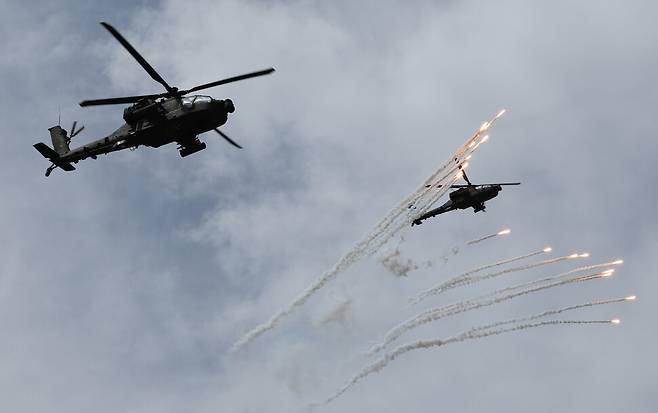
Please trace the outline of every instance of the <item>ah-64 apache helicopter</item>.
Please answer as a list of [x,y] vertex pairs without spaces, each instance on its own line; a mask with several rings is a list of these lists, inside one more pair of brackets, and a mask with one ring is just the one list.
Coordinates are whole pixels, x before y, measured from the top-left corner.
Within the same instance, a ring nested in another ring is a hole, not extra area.
[[[474,213],[485,211],[485,202],[496,197],[502,189],[502,186],[511,185],[520,185],[520,182],[508,183],[482,184],[473,185],[470,181],[464,170],[460,164],[459,168],[462,176],[468,185],[451,185],[451,188],[458,188],[449,194],[449,199],[446,203],[415,218],[412,223],[412,226],[421,224],[423,220],[447,212],[458,209],[465,209],[473,207]],[[435,187],[442,187],[440,185]]]
[[133,105],[124,110],[123,117],[126,123],[109,135],[105,137],[74,149],[69,148],[70,140],[81,131],[83,127],[76,131],[74,122],[70,136],[60,125],[49,128],[53,149],[41,142],[33,145],[41,154],[52,162],[45,175],[49,176],[52,171],[58,167],[66,171],[71,171],[76,168],[71,164],[87,158],[95,159],[99,155],[141,145],[157,147],[174,142],[178,142],[181,158],[207,148],[205,144],[197,136],[212,129],[234,146],[242,147],[217,128],[227,122],[228,114],[234,112],[235,108],[231,99],[217,100],[208,96],[198,95],[185,96],[193,92],[237,81],[269,74],[275,71],[273,67],[267,69],[228,78],[204,84],[185,90],[170,86],[113,26],[103,22],[101,23],[137,61],[153,79],[163,85],[166,90],[164,93],[82,101],[79,105],[83,107],[89,106],[132,103]]

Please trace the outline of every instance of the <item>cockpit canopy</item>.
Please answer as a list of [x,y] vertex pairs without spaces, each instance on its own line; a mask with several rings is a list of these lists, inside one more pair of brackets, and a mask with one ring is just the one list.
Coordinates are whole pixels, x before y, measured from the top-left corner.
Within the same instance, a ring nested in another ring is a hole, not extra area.
[[191,96],[183,97],[181,100],[183,107],[189,109],[193,108],[196,103],[200,103],[201,102],[205,103],[209,103],[213,100],[210,96],[198,95],[193,95],[195,96]]

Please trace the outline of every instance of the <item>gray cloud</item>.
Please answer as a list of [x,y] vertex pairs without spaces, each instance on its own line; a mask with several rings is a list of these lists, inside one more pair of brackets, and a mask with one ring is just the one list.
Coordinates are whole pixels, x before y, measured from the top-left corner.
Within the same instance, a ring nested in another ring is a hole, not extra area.
[[[442,336],[476,325],[597,298],[637,292],[641,299],[634,306],[588,310],[582,317],[623,317],[618,329],[582,328],[535,331],[411,355],[356,386],[325,411],[417,411],[430,409],[532,411],[579,410],[650,412],[655,404],[655,334],[650,328],[656,305],[649,299],[657,284],[651,275],[656,227],[651,215],[656,177],[653,109],[656,105],[655,8],[653,2],[550,3],[420,2],[402,5],[394,2],[339,3],[203,1],[91,5],[85,3],[5,2],[0,6],[2,103],[3,143],[1,220],[3,253],[0,275],[0,380],[4,405],[12,411],[126,412],[300,411],[307,402],[322,399],[368,363],[359,353],[390,327],[413,314],[405,300],[422,289],[474,267],[551,244],[558,253],[587,249],[597,261],[621,256],[627,260],[617,279],[545,294],[425,327],[408,339]],[[120,120],[120,108],[79,109],[78,100],[159,90],[97,22],[113,22],[169,81],[183,87],[273,65],[279,70],[274,75],[212,90],[213,97],[232,97],[238,109],[224,130],[246,146],[239,152],[208,134],[208,150],[181,160],[173,147],[116,154],[82,164],[74,174],[41,175],[47,164],[30,145],[45,138],[60,105],[65,128],[76,118],[87,126],[81,141],[112,131]],[[404,249],[419,259],[432,259],[468,240],[510,225],[510,237],[463,249],[448,264],[403,278],[391,277],[376,261],[359,263],[284,324],[240,355],[225,352],[236,338],[288,302],[330,265],[500,106],[511,109],[491,133],[491,141],[475,155],[468,174],[473,181],[520,180],[523,186],[507,190],[489,206],[487,214],[453,213],[408,232]],[[336,308],[334,287],[349,292],[349,328],[328,328],[317,322]],[[474,296],[500,286],[483,283],[468,290]]]

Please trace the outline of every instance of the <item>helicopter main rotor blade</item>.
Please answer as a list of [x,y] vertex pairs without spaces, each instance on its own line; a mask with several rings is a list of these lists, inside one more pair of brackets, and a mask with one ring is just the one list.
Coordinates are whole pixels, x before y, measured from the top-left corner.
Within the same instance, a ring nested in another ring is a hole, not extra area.
[[181,91],[178,94],[183,95],[193,92],[229,83],[260,76],[267,75],[272,73],[276,70],[273,68],[269,68],[264,70],[258,71],[236,76],[208,83],[196,86],[190,89]]
[[221,131],[217,128],[213,129],[221,136],[231,144],[237,147],[238,148],[243,149],[241,146],[234,141]]
[[[522,184],[519,182],[513,182],[515,183],[496,183],[476,184],[466,185],[462,184],[458,184],[450,185],[450,188],[457,188],[474,187],[489,186],[498,185],[503,186],[514,185],[518,185]],[[437,185],[433,187],[439,188],[444,187],[444,185]],[[427,188],[434,186],[430,184],[425,186]]]
[[515,183],[490,183],[482,184],[462,185],[452,185],[449,187],[454,188],[475,187],[492,186],[496,186],[496,185],[500,186],[513,185],[520,185],[520,181]]
[[105,22],[101,22],[101,25],[107,29],[115,38],[135,59],[146,71],[153,79],[163,85],[168,92],[172,95],[177,95],[177,90],[169,85],[167,83],[155,70],[113,26]]
[[471,182],[468,177],[464,169],[460,164],[459,168],[462,173],[462,176],[464,180],[469,184],[467,185],[472,185]]
[[159,94],[141,95],[122,97],[101,99],[89,100],[84,100],[78,104],[82,107],[100,105],[125,104],[128,103],[134,103],[142,99],[149,98],[155,99],[161,97],[168,95],[167,93],[163,94]]

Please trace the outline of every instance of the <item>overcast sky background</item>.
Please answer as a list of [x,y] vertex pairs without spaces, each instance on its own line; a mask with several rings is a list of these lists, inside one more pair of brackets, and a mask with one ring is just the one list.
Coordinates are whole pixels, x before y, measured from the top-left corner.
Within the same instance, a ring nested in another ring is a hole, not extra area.
[[[125,1],[108,3],[24,1],[0,2],[0,79],[3,89],[0,118],[3,129],[0,290],[0,401],[7,412],[295,412],[328,395],[369,362],[360,354],[389,328],[420,310],[404,307],[408,296],[470,268],[551,245],[557,255],[588,250],[592,263],[620,257],[627,261],[614,279],[552,290],[429,325],[398,341],[447,336],[480,324],[595,299],[639,294],[635,304],[591,309],[564,318],[622,318],[621,326],[550,327],[405,355],[319,412],[467,411],[553,412],[557,411],[654,412],[658,403],[656,294],[656,141],[658,5],[653,1],[549,2],[502,1],[334,2],[286,1]],[[78,144],[108,134],[121,125],[122,106],[79,109],[80,100],[162,91],[99,24],[103,20],[115,25],[171,85],[186,87],[274,65],[276,74],[208,90],[215,98],[233,98],[237,110],[222,129],[246,148],[238,151],[212,134],[201,136],[209,148],[182,160],[173,146],[122,152],[80,163],[73,174],[57,170],[47,179],[42,175],[49,163],[31,147],[37,141],[50,142],[47,129],[57,123],[58,107],[66,130],[74,119],[86,125]],[[399,278],[386,271],[375,258],[360,262],[316,295],[303,308],[238,355],[227,353],[234,340],[281,308],[320,275],[457,148],[485,120],[504,107],[510,111],[491,131],[491,140],[475,154],[468,173],[473,182],[523,181],[490,203],[486,214],[461,211],[440,217],[408,232],[400,248],[404,256],[420,261],[450,254],[449,262]],[[437,306],[570,268],[558,265],[457,291],[428,303]],[[511,236],[466,248],[463,242],[511,226]]]

